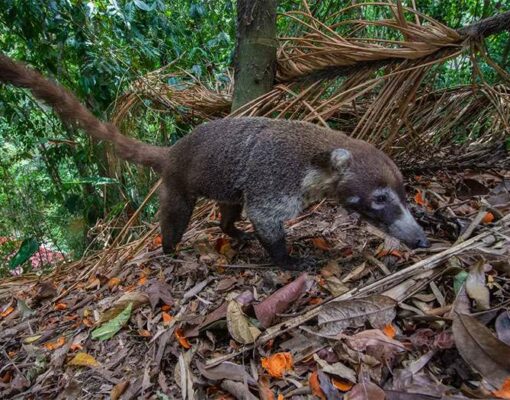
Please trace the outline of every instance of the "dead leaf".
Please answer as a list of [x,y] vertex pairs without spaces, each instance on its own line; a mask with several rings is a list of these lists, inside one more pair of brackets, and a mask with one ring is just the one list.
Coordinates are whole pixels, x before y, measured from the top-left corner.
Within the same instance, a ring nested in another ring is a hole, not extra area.
[[375,384],[371,382],[364,382],[355,385],[350,392],[347,393],[344,397],[345,400],[384,400],[386,396],[384,391],[380,387]]
[[274,394],[271,389],[270,387],[269,378],[267,375],[264,375],[259,378],[258,386],[259,392],[259,396],[260,400],[273,400],[275,399]]
[[319,381],[317,369],[310,374],[309,379],[309,386],[313,395],[317,397],[322,400],[327,400],[326,396],[322,389]]
[[121,280],[117,277],[113,277],[108,280],[107,285],[110,289],[112,289],[120,285]]
[[224,362],[218,365],[208,368],[203,364],[197,360],[196,365],[201,374],[208,379],[215,381],[217,381],[225,379],[229,379],[234,381],[243,382],[246,380],[247,383],[251,385],[255,385],[258,383],[249,375],[244,366],[230,362]]
[[349,291],[351,289],[343,283],[340,279],[335,276],[331,276],[329,277],[325,277],[323,280],[323,286],[335,297],[345,293]]
[[312,239],[312,241],[313,245],[318,249],[325,251],[330,251],[331,249],[330,245],[327,242],[324,238],[320,237],[316,237]]
[[182,329],[178,328],[176,329],[175,330],[175,335],[181,346],[186,349],[190,349],[192,346],[184,335],[182,331]]
[[129,381],[125,380],[127,381],[122,381],[115,385],[112,390],[110,394],[110,400],[118,400],[125,391],[129,385]]
[[59,311],[64,310],[68,308],[67,304],[66,304],[62,302],[60,303],[55,304],[54,309]]
[[261,333],[259,329],[251,323],[243,312],[241,304],[234,299],[227,304],[227,316],[226,314],[228,331],[233,339],[242,344],[249,344],[254,343]]
[[102,313],[98,323],[102,324],[115,318],[122,312],[123,312],[130,303],[133,311],[134,310],[145,304],[147,304],[149,301],[148,295],[146,293],[134,291],[135,292],[129,292],[120,297],[119,299],[114,302],[111,308]]
[[173,319],[173,317],[171,315],[166,312],[162,312],[163,325],[167,327],[167,325],[168,327]]
[[510,399],[510,378],[507,378],[503,383],[501,387],[497,390],[493,392],[494,395],[500,398],[505,399]]
[[510,346],[510,314],[509,310],[503,310],[497,318],[495,324],[495,328],[497,335],[498,339]]
[[95,367],[99,366],[100,364],[95,358],[87,353],[83,352],[80,352],[75,355],[71,361],[69,361],[68,365],[74,366],[78,366]]
[[422,206],[422,207],[426,207],[428,204],[428,203],[424,198],[422,194],[422,192],[418,191],[417,192],[414,197],[414,200],[416,204]]
[[258,320],[264,328],[268,328],[278,314],[282,313],[286,310],[298,299],[304,294],[307,288],[307,283],[308,275],[305,272],[292,282],[282,287],[262,301],[261,303],[254,305],[254,310]]
[[322,371],[318,369],[317,373],[320,386],[323,393],[324,393],[327,400],[342,400],[342,396],[338,390],[332,383],[330,378]]
[[1,312],[0,313],[0,318],[4,318],[11,314],[14,310],[14,307],[12,306],[8,306],[6,309]]
[[282,378],[284,373],[292,369],[293,367],[293,358],[291,352],[279,352],[281,353],[276,353],[268,357],[263,357],[261,363],[263,368],[273,377],[278,378]]
[[455,312],[453,318],[452,328],[456,346],[461,356],[472,368],[476,370],[495,387],[501,387],[505,381],[510,375],[510,347],[495,337],[490,330],[472,316]]
[[484,269],[484,261],[479,261],[472,265],[469,272],[465,285],[466,291],[469,297],[475,301],[477,310],[486,310],[490,308],[490,294],[489,290],[486,285],[486,279]]
[[153,310],[154,310],[160,301],[167,305],[171,305],[175,302],[170,292],[170,287],[166,283],[159,280],[153,279],[150,283],[148,287],[145,292],[148,296],[149,301]]
[[353,383],[346,380],[332,378],[332,382],[334,386],[338,389],[343,392],[347,392],[347,391],[351,390],[354,385]]
[[257,397],[252,394],[249,390],[247,386],[242,383],[229,380],[224,380],[220,385],[222,389],[232,394],[236,399],[251,400],[258,400]]
[[133,307],[133,303],[129,303],[116,317],[104,323],[99,327],[93,330],[91,334],[92,339],[103,340],[107,340],[113,337],[130,319]]
[[397,331],[393,324],[390,323],[385,326],[384,327],[382,330],[384,334],[392,339],[395,337]]
[[314,359],[321,368],[321,370],[325,372],[347,380],[356,383],[356,375],[355,371],[340,362],[336,362],[330,365],[327,361],[321,359],[317,354],[314,354]]
[[368,297],[351,300],[331,302],[324,306],[318,317],[318,324],[320,328],[320,333],[324,335],[333,336],[338,334],[348,327],[362,327],[368,321],[374,328],[383,327],[392,321],[395,317],[396,313],[395,309],[396,301],[388,297],[380,295],[374,295]]
[[493,213],[489,212],[486,212],[482,220],[483,223],[485,224],[489,224],[493,222],[495,217],[494,217]]
[[52,342],[47,342],[42,345],[44,347],[47,349],[52,351],[64,345],[66,341],[64,337],[59,337],[56,341]]

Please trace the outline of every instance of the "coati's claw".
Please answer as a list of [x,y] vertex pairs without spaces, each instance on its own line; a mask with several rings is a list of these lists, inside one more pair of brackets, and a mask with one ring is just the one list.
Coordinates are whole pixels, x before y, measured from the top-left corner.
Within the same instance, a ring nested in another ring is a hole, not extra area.
[[256,236],[254,232],[248,232],[240,231],[240,232],[236,238],[237,240],[241,242],[245,242],[249,241],[256,240]]

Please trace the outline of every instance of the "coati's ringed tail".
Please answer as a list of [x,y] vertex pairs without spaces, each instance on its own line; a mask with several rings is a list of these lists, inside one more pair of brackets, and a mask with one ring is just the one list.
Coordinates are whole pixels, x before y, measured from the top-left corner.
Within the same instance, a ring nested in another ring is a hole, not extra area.
[[75,95],[60,85],[45,78],[36,71],[18,62],[12,60],[0,53],[0,82],[30,90],[35,97],[53,108],[63,122],[82,129],[91,136],[99,140],[105,140],[113,143],[118,156],[128,161],[152,167],[155,171],[160,171],[168,150],[164,148],[150,145],[129,137],[123,136],[113,124],[102,122],[97,118],[84,106],[80,102]]

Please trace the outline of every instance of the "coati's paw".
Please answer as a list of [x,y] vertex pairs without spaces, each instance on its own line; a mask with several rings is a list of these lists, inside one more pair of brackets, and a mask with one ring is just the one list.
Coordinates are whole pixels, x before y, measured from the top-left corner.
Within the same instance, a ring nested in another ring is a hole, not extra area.
[[239,231],[239,232],[235,238],[237,240],[241,242],[245,242],[255,240],[256,238],[256,236],[254,232],[249,232]]
[[283,269],[291,271],[303,271],[313,269],[317,266],[317,260],[309,257],[303,258],[289,256],[284,262],[279,264]]

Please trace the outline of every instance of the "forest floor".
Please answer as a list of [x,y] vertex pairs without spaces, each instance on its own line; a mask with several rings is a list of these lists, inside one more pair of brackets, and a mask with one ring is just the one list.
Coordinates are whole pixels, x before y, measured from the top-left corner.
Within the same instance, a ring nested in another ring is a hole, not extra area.
[[[289,272],[270,266],[258,242],[250,242],[240,247],[220,232],[216,207],[206,202],[200,208],[175,258],[162,255],[156,228],[132,245],[106,250],[80,262],[61,266],[48,275],[38,277],[30,275],[0,281],[0,398],[49,399],[84,398],[149,399],[284,399],[313,398],[328,399],[377,399],[510,398],[510,207],[510,171],[493,171],[484,173],[438,174],[414,177],[408,184],[409,200],[414,213],[425,228],[432,243],[431,249],[409,250],[327,201],[310,207],[300,217],[286,224],[293,255],[313,256],[320,261],[318,268],[302,273]],[[239,226],[250,231],[251,225],[245,220]]]

